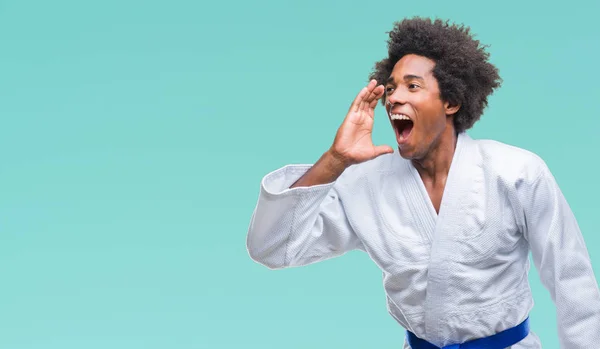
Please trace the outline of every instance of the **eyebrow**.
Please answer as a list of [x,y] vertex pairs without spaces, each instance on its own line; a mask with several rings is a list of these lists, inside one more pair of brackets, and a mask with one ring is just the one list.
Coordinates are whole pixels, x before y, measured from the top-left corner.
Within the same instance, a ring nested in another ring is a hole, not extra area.
[[[424,78],[420,76],[412,74],[406,74],[408,75],[404,75],[403,79],[406,81],[407,80],[415,79],[419,80],[424,81]],[[391,76],[387,79],[386,83],[390,83],[394,82],[394,78]]]

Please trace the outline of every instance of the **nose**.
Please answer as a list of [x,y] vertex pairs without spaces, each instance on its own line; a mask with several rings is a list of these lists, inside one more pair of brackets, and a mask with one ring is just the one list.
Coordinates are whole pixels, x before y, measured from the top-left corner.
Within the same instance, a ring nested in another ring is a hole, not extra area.
[[403,89],[398,87],[399,88],[394,88],[392,91],[387,94],[386,102],[389,107],[391,107],[394,105],[398,104],[402,105],[406,103],[406,91],[403,91]]

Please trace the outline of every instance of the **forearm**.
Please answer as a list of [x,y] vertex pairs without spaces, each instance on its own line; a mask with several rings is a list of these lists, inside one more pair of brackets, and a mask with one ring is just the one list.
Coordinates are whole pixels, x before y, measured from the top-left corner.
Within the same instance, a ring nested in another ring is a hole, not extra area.
[[338,189],[345,187],[338,181],[323,184],[292,188],[290,186],[308,172],[315,165],[289,165],[272,172],[262,179],[259,197],[249,227],[247,239],[247,249],[252,259],[273,269],[303,265],[340,255],[347,251],[360,247],[360,243],[349,223],[340,200]]
[[336,156],[332,150],[327,150],[320,158],[310,169],[293,184],[289,188],[302,187],[307,187],[311,186],[331,183],[337,180],[339,177],[345,170],[348,166],[343,162],[339,156]]

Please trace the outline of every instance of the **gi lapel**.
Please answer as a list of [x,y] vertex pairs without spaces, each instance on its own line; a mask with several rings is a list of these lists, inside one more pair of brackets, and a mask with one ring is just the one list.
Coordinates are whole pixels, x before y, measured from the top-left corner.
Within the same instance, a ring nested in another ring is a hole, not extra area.
[[418,172],[411,162],[410,160],[401,159],[405,167],[405,174],[407,172],[406,185],[402,187],[406,190],[406,193],[410,207],[411,214],[415,216],[415,220],[420,224],[414,228],[421,231],[421,234],[427,243],[431,244],[435,230],[437,219],[437,214],[422,180]]
[[[483,218],[485,199],[482,195],[485,191],[481,166],[481,159],[470,137],[466,133],[462,133],[458,136],[456,149],[449,172],[434,230],[429,263],[427,293],[425,305],[425,326],[428,337],[438,346],[443,346],[452,334],[448,333],[444,325],[448,307],[452,300],[453,295],[448,292],[448,282],[453,278],[451,258],[457,252],[452,243],[466,231],[475,231],[483,227],[485,219]],[[432,203],[427,195],[429,206]]]
[[410,197],[410,201],[414,208],[414,211],[422,215],[422,226],[430,242],[434,241],[434,235],[438,229],[440,222],[444,219],[445,211],[456,205],[454,196],[456,196],[456,183],[459,178],[454,178],[464,176],[464,173],[456,174],[457,170],[453,170],[459,165],[455,164],[460,161],[464,143],[468,141],[469,137],[464,133],[460,133],[457,138],[457,144],[451,165],[440,205],[439,214],[436,211],[430,198],[426,188],[417,170],[409,160],[403,161],[410,175],[410,182],[407,186],[407,193]]

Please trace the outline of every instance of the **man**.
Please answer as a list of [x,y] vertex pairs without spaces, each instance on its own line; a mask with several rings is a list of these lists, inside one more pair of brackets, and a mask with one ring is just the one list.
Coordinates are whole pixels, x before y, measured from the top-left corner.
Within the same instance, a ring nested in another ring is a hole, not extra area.
[[[397,23],[390,35],[387,58],[377,63],[369,84],[356,96],[331,146],[314,165],[288,165],[265,176],[248,232],[247,247],[252,259],[272,269],[305,265],[341,255],[353,249],[365,251],[382,270],[389,312],[407,332],[404,348],[541,348],[539,338],[529,329],[528,314],[534,305],[528,282],[528,255],[530,251],[542,281],[556,305],[560,348],[575,349],[600,348],[600,294],[585,244],[575,218],[550,171],[542,159],[531,152],[491,140],[474,140],[465,133],[480,117],[487,104],[487,97],[501,84],[497,69],[487,61],[488,55],[464,26],[450,25],[446,22],[415,18]],[[371,139],[374,111],[379,99],[383,103],[397,139],[397,152],[390,146],[375,146]]]

